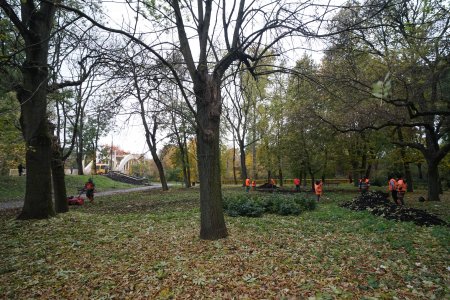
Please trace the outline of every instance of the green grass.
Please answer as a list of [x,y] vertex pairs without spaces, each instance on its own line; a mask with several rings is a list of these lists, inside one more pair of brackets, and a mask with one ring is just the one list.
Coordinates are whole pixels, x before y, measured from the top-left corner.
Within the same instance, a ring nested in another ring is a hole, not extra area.
[[[16,221],[14,217],[18,210],[7,211],[0,214],[0,251],[0,298],[10,299],[51,298],[65,299],[136,298],[161,299],[179,298],[250,299],[388,299],[445,299],[449,297],[449,226],[420,227],[413,224],[389,221],[364,212],[355,212],[339,207],[338,203],[351,199],[355,193],[327,193],[315,211],[307,211],[297,216],[264,215],[260,218],[225,217],[230,237],[216,241],[203,241],[198,238],[200,222],[198,189],[178,189],[165,192],[155,190],[99,199],[97,203],[71,208],[69,212],[48,220]],[[241,188],[226,187],[223,195],[243,193]],[[444,195],[441,207],[448,207],[449,197]]]
[[[67,193],[69,195],[76,195],[79,188],[82,188],[89,178],[92,177],[96,186],[97,192],[107,191],[117,189],[124,189],[136,187],[136,185],[127,184],[115,181],[107,177],[98,175],[96,176],[78,175],[65,176]],[[24,198],[26,177],[12,176],[0,176],[0,202],[15,200],[20,200]]]

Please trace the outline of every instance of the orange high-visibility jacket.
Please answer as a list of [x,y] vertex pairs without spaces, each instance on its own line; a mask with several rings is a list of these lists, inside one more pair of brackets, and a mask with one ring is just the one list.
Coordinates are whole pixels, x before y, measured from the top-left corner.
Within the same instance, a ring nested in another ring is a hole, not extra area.
[[252,181],[252,186],[255,187],[256,187],[256,181]]
[[322,195],[322,185],[323,185],[321,181],[319,184],[314,184],[315,192],[316,195]]
[[247,186],[250,186],[250,179],[247,178],[245,182],[246,187]]
[[407,188],[407,185],[403,179],[399,179],[397,182],[397,191],[400,192],[406,192]]
[[391,178],[388,183],[389,192],[390,191],[398,190],[397,189],[397,181],[393,178]]

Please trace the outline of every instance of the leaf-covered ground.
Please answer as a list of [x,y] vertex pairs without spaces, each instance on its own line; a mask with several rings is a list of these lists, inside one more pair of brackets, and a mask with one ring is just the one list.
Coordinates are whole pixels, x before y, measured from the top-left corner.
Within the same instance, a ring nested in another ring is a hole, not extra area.
[[[80,207],[73,207],[70,212],[49,220],[31,221],[14,221],[14,211],[0,212],[0,298],[13,299],[41,298],[58,299],[170,299],[284,299],[449,299],[450,260],[450,230],[446,226],[421,227],[408,223],[399,223],[374,216],[366,212],[354,212],[338,207],[337,203],[350,199],[352,194],[328,194],[315,211],[303,213],[299,216],[264,215],[260,218],[226,218],[230,236],[226,239],[215,241],[203,241],[199,239],[198,189],[163,192],[153,191],[128,195],[119,195]],[[440,212],[448,207],[448,196],[444,201],[428,205],[441,205]],[[224,193],[244,192],[230,189]]]
[[[86,182],[87,182],[88,178],[93,177],[98,192],[109,191],[120,189],[136,188],[138,186],[115,181],[105,176],[97,175],[90,176],[88,175],[73,175],[69,176],[65,176],[66,187],[68,195],[78,195],[78,189],[83,187]],[[0,176],[0,202],[6,202],[14,200],[24,200],[26,177],[24,176]]]

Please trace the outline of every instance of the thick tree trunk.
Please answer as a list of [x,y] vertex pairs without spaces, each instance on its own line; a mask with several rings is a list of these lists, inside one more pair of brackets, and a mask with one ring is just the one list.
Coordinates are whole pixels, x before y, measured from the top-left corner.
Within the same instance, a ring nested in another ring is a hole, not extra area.
[[[26,156],[26,188],[24,204],[18,219],[44,219],[55,215],[51,194],[51,140],[45,120],[46,116],[42,116],[42,122],[37,124],[33,122],[27,122],[27,120],[32,120],[38,122],[38,120],[33,120],[37,113],[35,109],[28,110],[31,105],[25,103],[22,107],[22,116],[23,124],[27,127],[32,126],[31,124],[36,124],[36,129],[31,135],[26,138],[26,145],[27,149]],[[44,97],[44,101],[40,101],[46,107],[46,102]],[[29,101],[29,103],[37,103],[34,101]],[[32,97],[36,100],[37,96]]]
[[223,212],[222,201],[220,164],[220,144],[219,137],[221,106],[220,81],[211,79],[207,74],[206,79],[201,86],[194,86],[196,96],[197,112],[199,127],[197,130],[197,144],[198,166],[200,185],[200,200],[201,222],[200,239],[213,240],[224,238],[228,235]]
[[440,201],[439,193],[440,189],[439,178],[439,173],[438,166],[435,162],[431,160],[427,160],[428,166],[428,200],[431,201]]
[[21,69],[23,80],[17,94],[21,107],[21,123],[22,131],[26,144],[26,187],[24,204],[18,219],[38,219],[47,218],[55,215],[51,194],[51,139],[47,122],[47,95],[48,73],[48,55],[50,31],[55,10],[52,4],[42,4],[38,11],[34,11],[28,15],[29,11],[23,7],[22,16],[27,23],[24,27],[28,30],[29,35],[24,36],[26,53],[26,59]]
[[239,143],[240,158],[241,168],[241,177],[242,181],[245,181],[247,177],[248,179],[248,174],[246,164],[246,155],[245,150],[244,141],[238,141]]

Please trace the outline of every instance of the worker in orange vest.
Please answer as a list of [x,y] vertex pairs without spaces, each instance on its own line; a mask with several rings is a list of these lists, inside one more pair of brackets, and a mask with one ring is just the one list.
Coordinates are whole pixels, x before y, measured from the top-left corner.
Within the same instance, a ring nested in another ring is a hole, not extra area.
[[407,188],[407,184],[406,183],[400,175],[399,178],[397,182],[397,204],[400,205],[404,205],[404,196],[406,192]]
[[255,191],[256,189],[256,182],[254,179],[252,182],[252,190]]
[[301,182],[299,178],[295,178],[294,181],[293,181],[297,192],[301,191],[300,190],[300,184]]
[[393,175],[392,175],[388,182],[388,190],[390,193],[392,197],[394,202],[397,204],[397,182]]
[[246,192],[249,192],[250,188],[250,179],[248,178],[245,180]]
[[370,182],[368,178],[367,177],[363,177],[365,178],[360,179],[359,185],[359,189],[361,192],[363,194],[367,192],[368,192],[370,186]]
[[317,196],[317,201],[320,201],[320,198],[323,192],[323,188],[322,190],[323,184],[321,180],[317,180],[314,185],[315,193]]

